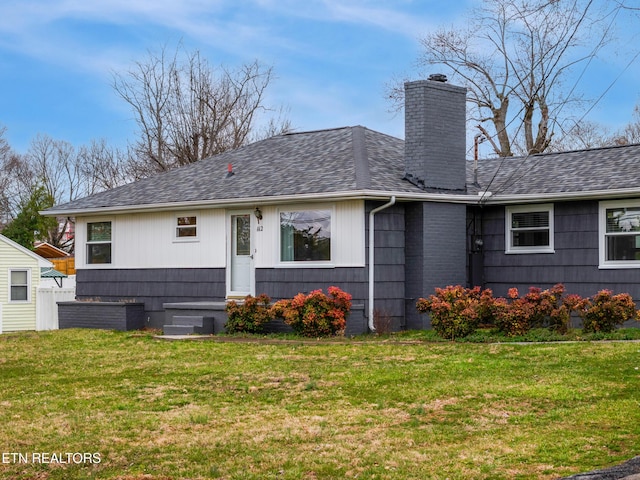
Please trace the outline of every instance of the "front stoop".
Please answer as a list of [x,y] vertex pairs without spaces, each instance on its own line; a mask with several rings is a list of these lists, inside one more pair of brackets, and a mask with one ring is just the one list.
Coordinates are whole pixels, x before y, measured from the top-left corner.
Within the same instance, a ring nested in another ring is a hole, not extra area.
[[202,334],[214,334],[214,318],[210,317],[193,315],[174,315],[171,319],[171,323],[163,326],[163,331],[165,335],[179,335]]
[[227,319],[226,308],[226,302],[185,302],[181,303],[166,303],[162,305],[165,312],[165,324],[163,328],[164,335],[176,336],[177,335],[191,335],[198,334],[209,335],[222,332]]

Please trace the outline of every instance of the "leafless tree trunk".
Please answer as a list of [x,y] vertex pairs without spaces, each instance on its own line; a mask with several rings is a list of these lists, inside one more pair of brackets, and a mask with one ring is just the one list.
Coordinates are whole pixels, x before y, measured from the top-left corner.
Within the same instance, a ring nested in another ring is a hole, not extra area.
[[[510,156],[516,153],[538,153],[549,149],[554,133],[554,128],[562,114],[562,110],[581,99],[572,89],[567,89],[562,82],[572,68],[594,56],[606,40],[606,29],[602,28],[592,0],[484,0],[482,8],[475,11],[466,28],[441,29],[428,35],[421,40],[424,51],[418,62],[422,67],[443,66],[452,72],[454,78],[468,88],[468,99],[471,109],[471,121],[489,141],[495,153],[500,156]],[[588,52],[578,48],[588,44]],[[397,100],[397,90],[390,95]]]
[[[114,74],[113,86],[118,95],[131,106],[139,129],[139,138],[132,147],[134,176],[140,177],[190,163],[243,145],[249,140],[251,133],[256,130],[256,115],[267,108],[263,105],[265,92],[272,79],[272,70],[254,62],[233,70],[222,67],[215,71],[198,51],[186,54],[178,48],[173,56],[169,56],[165,47],[158,55],[152,53],[143,61],[136,62],[126,74]],[[280,132],[287,130],[290,126],[286,121],[281,124]]]

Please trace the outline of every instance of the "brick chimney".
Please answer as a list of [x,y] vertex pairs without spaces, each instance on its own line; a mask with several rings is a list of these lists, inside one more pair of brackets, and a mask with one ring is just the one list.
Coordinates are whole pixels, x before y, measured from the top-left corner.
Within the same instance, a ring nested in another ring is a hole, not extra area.
[[428,80],[405,82],[405,163],[406,179],[422,188],[461,191],[465,190],[466,126],[466,88],[447,84],[445,75],[437,74],[430,76]]

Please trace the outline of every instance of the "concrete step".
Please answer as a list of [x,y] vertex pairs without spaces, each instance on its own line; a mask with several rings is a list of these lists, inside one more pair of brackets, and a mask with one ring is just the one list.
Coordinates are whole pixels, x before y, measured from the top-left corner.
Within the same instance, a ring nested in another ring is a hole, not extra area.
[[190,325],[164,325],[163,330],[164,335],[187,335],[197,333],[194,326]]
[[183,315],[174,315],[171,320],[171,324],[176,325],[190,325],[200,327],[204,326],[204,318],[206,317],[191,315],[187,316]]
[[[165,329],[172,326],[177,327],[190,327],[191,331],[188,333],[209,334],[214,334],[214,317],[209,317],[194,315],[173,315],[171,318],[171,325],[165,325]],[[186,331],[188,329],[184,328],[182,329]]]

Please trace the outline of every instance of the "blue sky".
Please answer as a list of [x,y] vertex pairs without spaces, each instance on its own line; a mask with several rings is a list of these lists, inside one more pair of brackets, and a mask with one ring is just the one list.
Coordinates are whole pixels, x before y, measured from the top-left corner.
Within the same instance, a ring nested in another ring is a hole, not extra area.
[[[128,106],[116,96],[111,86],[113,72],[125,72],[135,60],[143,60],[147,51],[182,42],[188,50],[198,49],[213,65],[237,66],[257,60],[274,68],[275,78],[269,88],[266,103],[274,107],[286,106],[294,128],[300,131],[360,124],[402,138],[404,134],[404,117],[390,113],[390,103],[385,97],[385,85],[397,77],[417,77],[415,62],[420,50],[418,39],[431,30],[459,22],[480,0],[181,0],[3,0],[0,5],[0,124],[7,128],[6,136],[14,150],[24,153],[38,132],[78,146],[103,137],[112,145],[124,146],[134,138],[135,126]],[[593,62],[580,81],[593,99],[614,85],[588,116],[615,129],[629,121],[640,93],[640,69],[637,64],[624,70],[633,53],[625,47],[604,54],[604,61]],[[629,36],[622,43],[631,48],[639,43]],[[638,31],[639,19],[625,34]]]

